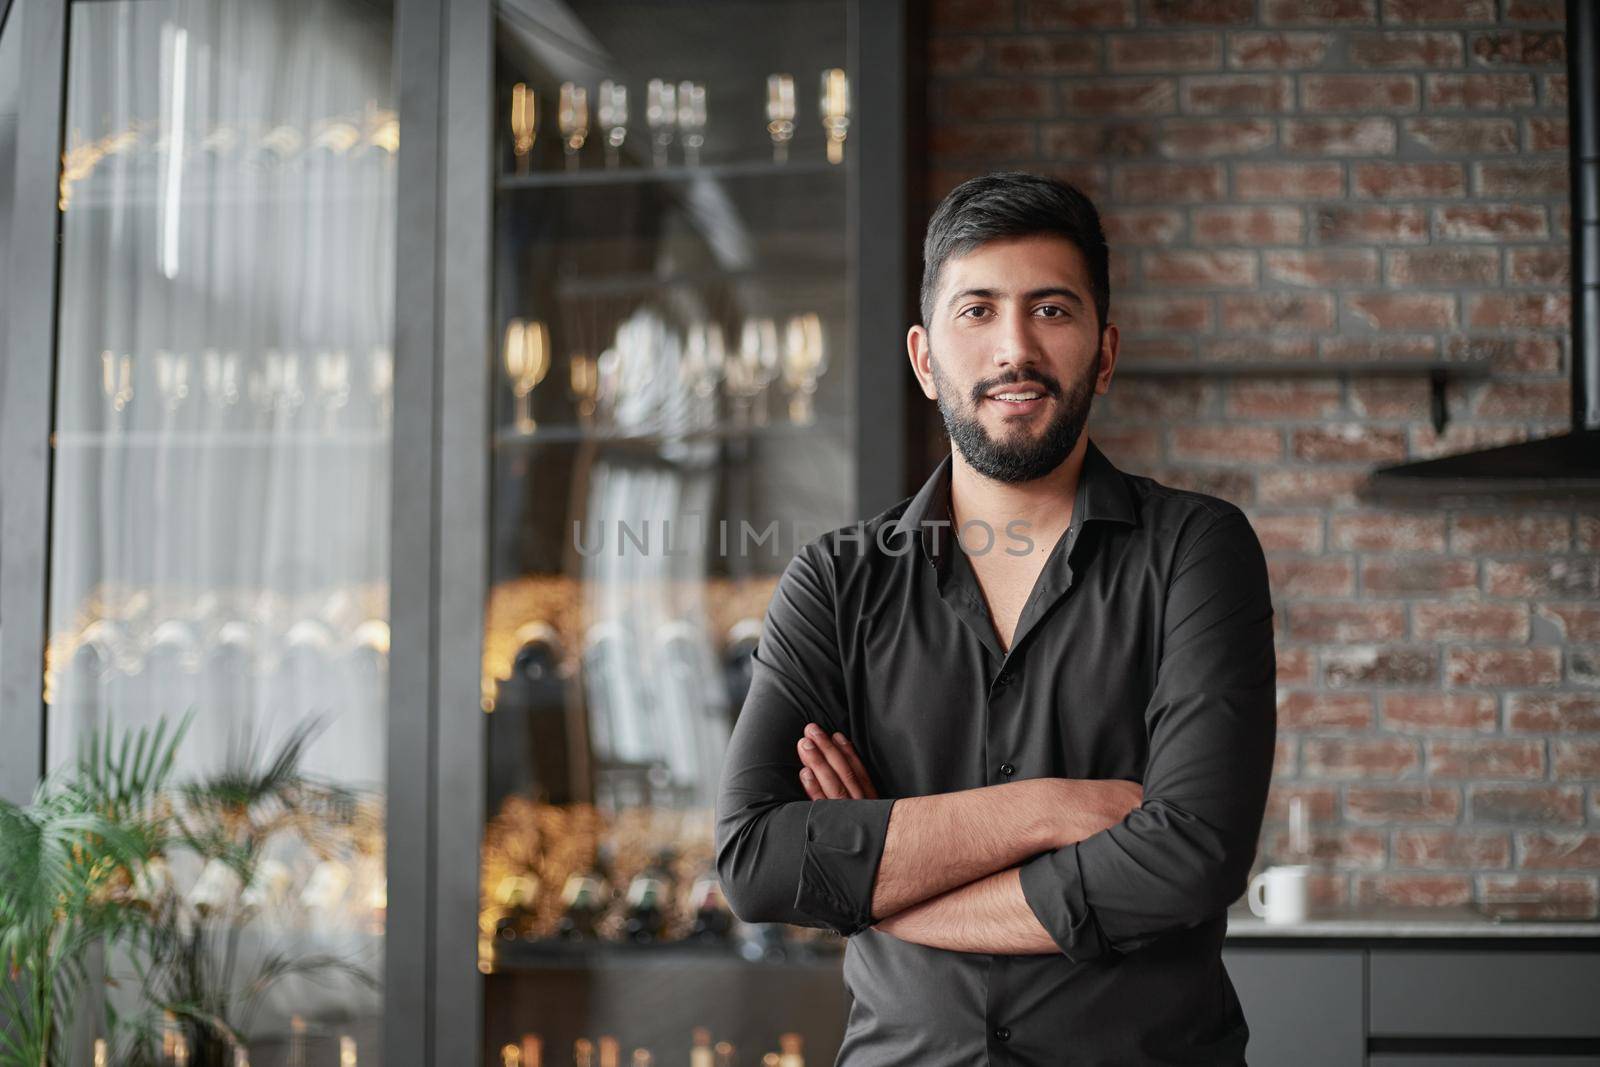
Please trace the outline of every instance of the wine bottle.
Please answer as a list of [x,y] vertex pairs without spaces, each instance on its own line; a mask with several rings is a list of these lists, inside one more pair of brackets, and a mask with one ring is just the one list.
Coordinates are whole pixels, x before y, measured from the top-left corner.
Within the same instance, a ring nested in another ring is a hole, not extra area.
[[608,1035],[602,1035],[599,1040],[599,1067],[620,1067],[620,1044],[616,1038]]
[[604,910],[604,891],[600,880],[591,872],[576,872],[569,876],[563,888],[562,897],[564,912],[557,925],[557,936],[564,940],[593,940],[597,938],[597,925]]
[[521,1049],[518,1045],[508,1043],[502,1047],[501,1052],[502,1067],[522,1067]]
[[574,1067],[593,1067],[593,1057],[594,1047],[588,1039],[580,1038],[574,1041]]
[[782,1051],[780,1056],[779,1067],[805,1067],[802,1053],[803,1041],[801,1034],[794,1032],[787,1032],[780,1035],[780,1047]]
[[729,939],[733,926],[733,917],[721,890],[720,882],[713,871],[696,879],[689,902],[694,916],[691,924],[689,936],[692,941],[723,942]]
[[542,1039],[536,1034],[530,1033],[522,1036],[521,1047],[522,1067],[542,1067]]
[[627,892],[627,915],[624,927],[625,938],[636,943],[647,943],[659,940],[664,933],[671,886],[661,865],[653,865],[635,876],[630,883]]
[[735,1049],[731,1042],[721,1041],[714,1046],[714,1050],[716,1058],[715,1067],[734,1067]]

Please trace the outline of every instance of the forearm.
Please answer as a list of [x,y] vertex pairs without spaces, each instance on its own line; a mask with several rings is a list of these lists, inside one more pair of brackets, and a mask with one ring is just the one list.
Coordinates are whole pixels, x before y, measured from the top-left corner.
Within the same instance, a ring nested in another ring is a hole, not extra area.
[[1120,818],[1127,807],[1117,807],[1116,793],[1107,782],[1052,778],[1027,780],[944,794],[897,799],[891,811],[884,846],[872,895],[871,914],[879,919],[1016,865],[1038,853],[1082,840]]
[[1037,954],[1060,954],[1061,950],[1038,920],[1022,894],[1018,868],[1004,869],[908,908],[874,925],[874,929],[906,941],[945,950],[1016,955]]

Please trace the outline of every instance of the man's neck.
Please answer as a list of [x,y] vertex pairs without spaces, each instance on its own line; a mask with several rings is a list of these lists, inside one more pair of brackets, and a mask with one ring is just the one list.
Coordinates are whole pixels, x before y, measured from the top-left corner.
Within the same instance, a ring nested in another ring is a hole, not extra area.
[[[1071,522],[1077,489],[1085,458],[1088,436],[1085,431],[1068,455],[1057,468],[1040,478],[1021,483],[999,482],[981,475],[968,464],[958,449],[953,450],[951,480],[951,512],[957,531],[973,520],[984,523],[993,531],[998,543],[1008,537],[1008,524],[1019,520],[1025,524],[1020,531],[1034,542],[1034,551],[1048,553]],[[975,544],[982,540],[974,534],[971,539]]]

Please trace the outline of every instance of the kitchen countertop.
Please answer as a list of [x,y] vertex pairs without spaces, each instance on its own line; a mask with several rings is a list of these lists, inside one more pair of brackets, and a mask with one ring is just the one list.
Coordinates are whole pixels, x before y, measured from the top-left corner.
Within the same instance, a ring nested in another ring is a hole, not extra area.
[[1539,938],[1600,938],[1600,921],[1580,919],[1497,919],[1470,906],[1426,907],[1373,906],[1315,912],[1303,922],[1273,925],[1254,916],[1243,903],[1228,910],[1227,938],[1234,939],[1296,937],[1319,938],[1449,938],[1472,937]]

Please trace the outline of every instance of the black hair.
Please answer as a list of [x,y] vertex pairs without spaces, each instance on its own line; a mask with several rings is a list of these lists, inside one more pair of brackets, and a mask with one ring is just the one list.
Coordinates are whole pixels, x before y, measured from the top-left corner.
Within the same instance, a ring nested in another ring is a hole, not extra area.
[[1100,332],[1108,322],[1109,296],[1109,254],[1097,209],[1085,194],[1070,183],[1026,172],[996,172],[967,179],[948,193],[935,210],[927,227],[923,250],[924,265],[919,304],[924,328],[930,323],[941,271],[948,259],[966,254],[992,239],[1047,234],[1063,237],[1077,247],[1087,264],[1091,294]]

